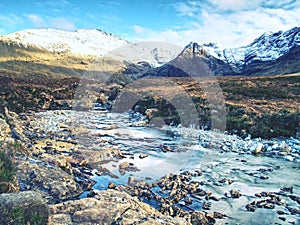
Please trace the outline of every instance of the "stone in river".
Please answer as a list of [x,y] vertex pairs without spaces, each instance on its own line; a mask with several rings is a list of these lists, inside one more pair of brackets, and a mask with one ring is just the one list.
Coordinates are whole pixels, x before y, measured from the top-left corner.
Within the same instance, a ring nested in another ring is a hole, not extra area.
[[230,191],[231,197],[234,198],[238,198],[242,196],[242,195],[238,190],[234,190],[234,189]]
[[251,152],[254,154],[258,154],[262,152],[260,151],[262,151],[264,146],[263,145],[262,143],[258,142],[257,144],[251,147]]
[[108,189],[115,189],[116,187],[116,186],[113,182],[109,182],[108,187]]
[[143,159],[149,156],[148,154],[142,153],[139,155],[140,160],[141,159]]

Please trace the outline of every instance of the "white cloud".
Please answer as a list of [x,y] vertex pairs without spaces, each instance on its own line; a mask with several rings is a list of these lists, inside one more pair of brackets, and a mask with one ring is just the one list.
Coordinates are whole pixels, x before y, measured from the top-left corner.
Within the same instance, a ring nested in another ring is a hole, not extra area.
[[221,0],[223,1],[217,0],[210,0],[210,3],[215,7],[220,10],[231,11],[237,11],[254,9],[258,7],[261,4],[262,0],[250,0],[252,1],[246,0]]
[[133,28],[136,34],[139,35],[148,34],[153,32],[151,29],[143,27],[144,26],[134,25]]
[[55,18],[48,18],[48,20],[46,20],[39,16],[34,14],[30,14],[25,16],[33,23],[34,27],[39,28],[43,28],[47,27],[52,28],[64,30],[75,30],[76,28],[74,24],[74,23],[63,17]]
[[40,17],[34,14],[31,14],[27,15],[28,19],[30,19],[30,20],[34,25],[36,27],[40,28],[45,26],[45,21]]
[[[279,3],[274,0],[262,1],[264,0],[225,0],[221,1],[217,0],[210,0],[206,1],[189,1],[176,3],[171,6],[177,11],[179,17],[185,17],[189,22],[183,26],[175,29],[169,29],[161,31],[152,30],[148,28],[140,26],[135,26],[134,29],[136,36],[136,40],[155,40],[164,41],[183,46],[187,44],[191,41],[196,41],[200,43],[215,42],[220,45],[228,47],[241,46],[249,44],[256,38],[265,32],[270,31],[276,32],[280,30],[287,30],[299,25],[300,17],[300,5],[294,3],[299,1],[284,0]],[[284,5],[286,9],[278,7]],[[290,7],[291,3],[294,7]]]
[[51,28],[59,29],[64,30],[75,30],[76,28],[76,27],[73,22],[72,22],[65,18],[61,17],[59,18],[55,18],[51,19],[48,23]]
[[178,2],[173,4],[172,6],[174,7],[177,12],[179,16],[187,16],[191,17],[196,15],[198,14],[200,9],[201,9],[201,3],[196,1],[188,1],[186,2]]

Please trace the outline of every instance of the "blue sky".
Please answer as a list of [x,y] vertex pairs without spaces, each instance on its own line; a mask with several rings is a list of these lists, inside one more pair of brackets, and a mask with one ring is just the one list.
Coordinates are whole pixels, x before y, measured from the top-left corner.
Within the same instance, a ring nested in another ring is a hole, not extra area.
[[93,29],[97,28],[116,35],[133,42],[148,40],[155,41],[163,41],[183,46],[192,41],[196,41],[200,43],[215,42],[222,46],[239,46],[248,44],[254,39],[266,31],[272,31],[287,30],[296,26],[300,26],[300,0],[294,0],[184,0],[150,0],[146,1],[136,0],[54,0],[0,0],[0,35],[7,34],[23,29],[40,28],[53,28],[67,30],[74,30],[82,28]]

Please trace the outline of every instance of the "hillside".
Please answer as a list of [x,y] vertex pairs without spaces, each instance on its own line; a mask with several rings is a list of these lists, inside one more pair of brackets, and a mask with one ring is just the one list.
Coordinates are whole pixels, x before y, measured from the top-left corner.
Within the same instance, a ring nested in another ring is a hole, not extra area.
[[[265,34],[246,47],[220,51],[213,46],[199,45],[193,42],[186,46],[181,52],[174,46],[162,43],[142,43],[142,45],[127,45],[110,52],[104,56],[78,54],[73,48],[75,44],[70,40],[70,45],[59,45],[55,50],[49,51],[44,44],[51,42],[47,40],[42,43],[37,43],[38,30],[32,31],[33,39],[27,38],[28,31],[17,34],[1,37],[0,45],[1,113],[5,107],[18,113],[31,110],[35,111],[51,109],[72,109],[74,97],[79,98],[83,97],[88,93],[89,99],[78,107],[85,110],[90,107],[96,102],[109,109],[114,103],[116,96],[129,84],[142,77],[169,78],[176,86],[168,88],[160,84],[157,79],[152,85],[154,89],[162,89],[175,97],[178,85],[189,95],[199,113],[200,125],[206,129],[211,128],[212,115],[202,88],[193,77],[203,79],[204,85],[207,76],[218,75],[227,75],[216,78],[224,96],[227,116],[227,131],[241,135],[252,134],[250,135],[267,137],[296,135],[298,131],[299,115],[299,92],[300,88],[299,63],[299,29],[294,27],[291,31]],[[160,96],[142,99],[134,105],[142,104],[138,111],[145,114],[146,110],[152,107],[160,108],[157,114],[171,124],[179,124],[178,115],[175,108]],[[98,31],[91,31],[91,34],[103,35],[110,39],[108,46],[115,41],[119,43],[126,43],[117,37]],[[245,65],[240,67],[230,59],[229,52],[239,55],[239,62],[243,61]],[[42,35],[57,34],[55,30],[41,30]],[[89,31],[63,33],[72,37]],[[78,85],[84,89],[82,93],[77,89]],[[103,54],[107,46],[101,50]],[[266,39],[270,40],[266,46]],[[92,37],[86,40],[92,41]]]

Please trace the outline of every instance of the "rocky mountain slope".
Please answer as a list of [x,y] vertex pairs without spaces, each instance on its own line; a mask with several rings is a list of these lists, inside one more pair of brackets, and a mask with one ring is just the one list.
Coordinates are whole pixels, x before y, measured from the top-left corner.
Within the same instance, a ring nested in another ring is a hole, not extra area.
[[[249,45],[235,48],[220,48],[211,43],[202,45],[202,46],[195,42],[189,43],[177,57],[161,67],[152,69],[145,76],[179,77],[192,76],[217,75],[274,75],[296,73],[300,71],[300,66],[299,62],[300,56],[300,28],[296,27],[285,32],[281,31],[274,33],[265,33],[256,39]],[[207,71],[203,71],[205,66]],[[192,71],[196,69],[197,67],[198,71]]]
[[[144,61],[148,63],[152,66],[158,66],[166,63],[177,56],[180,48],[171,44],[148,42],[133,44],[112,34],[109,34],[98,29],[93,30],[81,29],[73,32],[51,29],[30,29],[13,33],[8,35],[0,36],[0,61],[2,69],[14,70],[18,71],[23,70],[30,73],[36,70],[40,70],[43,65],[47,66],[56,67],[56,69],[51,68],[47,68],[46,72],[50,71],[50,73],[55,74],[55,69],[57,74],[64,73],[67,75],[76,76],[86,70],[95,70],[94,64],[103,64],[103,57],[113,59],[114,63],[111,62],[104,65],[100,70],[111,70],[112,64],[119,64],[118,69],[122,68],[119,62],[128,61],[134,63]],[[34,70],[27,67],[32,67],[33,64]],[[76,71],[68,71],[73,68]]]
[[219,49],[215,49],[215,54],[216,52],[218,58],[226,62],[237,72],[242,72],[247,67],[252,65],[253,66],[260,63],[281,60],[281,57],[287,57],[294,54],[296,49],[299,49],[300,45],[300,27],[296,27],[292,29],[285,32],[281,31],[275,33],[267,32],[262,35],[256,39],[250,44],[246,46],[238,48]]
[[[102,63],[104,57],[109,58],[110,61],[96,70],[108,70],[114,73],[120,70],[126,70],[128,75],[128,66],[132,63],[145,62],[149,64],[146,68],[155,67],[149,74],[157,76],[169,76],[180,77],[186,75],[171,67],[177,67],[184,64],[189,65],[202,63],[207,64],[213,75],[273,75],[300,72],[300,67],[298,61],[300,57],[300,28],[296,27],[285,32],[281,31],[274,33],[269,32],[265,33],[246,46],[231,48],[221,48],[212,43],[202,45],[192,42],[188,45],[180,52],[180,47],[171,44],[156,42],[148,42],[133,44],[114,35],[98,30],[91,30],[81,29],[73,32],[50,29],[34,29],[21,31],[0,37],[0,65],[2,70],[15,71],[20,71],[23,73],[36,73],[36,71],[47,74],[64,74],[70,76],[79,76],[88,70],[95,70],[94,66]],[[172,66],[168,69],[166,63]],[[156,70],[156,67],[162,67]]]
[[299,72],[300,68],[298,61],[300,58],[300,27],[296,27],[284,32],[282,31],[273,33],[268,31],[256,39],[250,44],[246,46],[238,48],[214,49],[215,56],[229,65],[236,74],[247,75],[272,75]]

